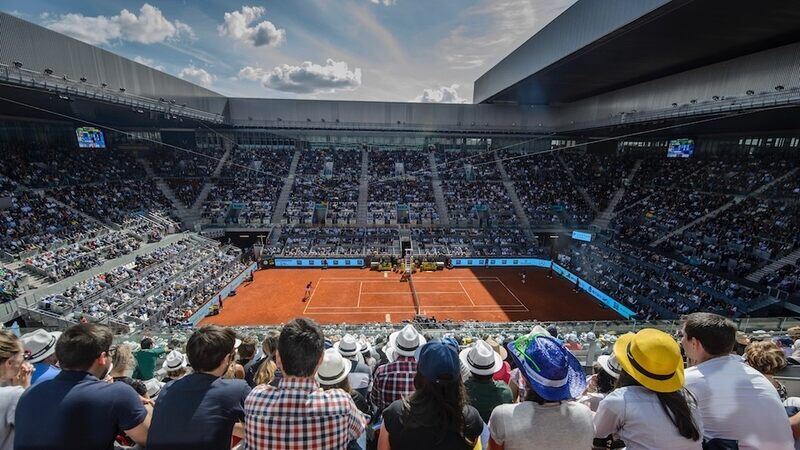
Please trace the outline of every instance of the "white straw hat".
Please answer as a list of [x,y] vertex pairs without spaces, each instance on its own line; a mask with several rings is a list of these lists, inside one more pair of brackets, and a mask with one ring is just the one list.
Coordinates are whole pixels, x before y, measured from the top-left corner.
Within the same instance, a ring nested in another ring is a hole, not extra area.
[[401,356],[408,356],[413,357],[418,348],[425,344],[427,341],[412,325],[408,324],[402,330],[392,333],[389,338],[389,342],[387,346],[392,348],[395,354]]
[[183,368],[187,367],[188,362],[186,356],[177,350],[173,350],[167,355],[162,367],[163,369],[169,371],[174,371]]
[[463,365],[469,368],[470,372],[479,375],[492,375],[501,369],[503,360],[498,353],[493,350],[491,346],[482,340],[478,340],[474,345],[461,351],[459,357]]
[[333,348],[337,350],[341,355],[347,358],[354,357],[360,352],[362,348],[361,343],[356,340],[355,336],[349,334],[345,334],[340,341],[333,344]]
[[37,363],[42,361],[55,353],[56,343],[62,332],[55,332],[51,333],[43,329],[38,329],[32,332],[21,335],[20,340],[24,349],[29,354],[28,358],[28,362],[33,363]]
[[315,376],[318,382],[323,385],[334,385],[340,382],[346,378],[351,370],[352,364],[350,360],[345,358],[336,350],[332,348],[325,350],[322,363],[319,368]]

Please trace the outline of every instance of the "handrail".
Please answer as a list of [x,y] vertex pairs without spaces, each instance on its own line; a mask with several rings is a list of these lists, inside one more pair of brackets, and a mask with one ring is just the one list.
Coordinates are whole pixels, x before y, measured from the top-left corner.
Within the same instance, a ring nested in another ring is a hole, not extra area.
[[176,105],[170,102],[164,102],[126,92],[116,92],[105,87],[82,81],[77,82],[66,78],[60,78],[21,67],[17,68],[0,63],[0,83],[3,83],[30,88],[65,96],[73,95],[95,100],[132,107],[136,112],[144,112],[142,108],[167,114],[211,122],[215,124],[221,124],[225,121],[223,115],[200,110],[182,105]]

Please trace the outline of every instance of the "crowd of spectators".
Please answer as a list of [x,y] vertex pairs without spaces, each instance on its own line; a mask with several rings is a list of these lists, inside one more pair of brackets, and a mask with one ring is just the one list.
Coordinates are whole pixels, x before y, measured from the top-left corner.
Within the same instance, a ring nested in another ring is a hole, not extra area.
[[800,204],[769,200],[756,197],[749,197],[720,213],[664,241],[660,246],[663,250],[677,253],[687,260],[741,277],[753,272],[762,266],[791,252],[800,246]]
[[[190,336],[172,335],[165,342],[146,336],[139,341],[113,344],[114,336],[104,325],[84,324],[72,326],[59,335],[37,330],[18,338],[8,331],[0,331],[0,362],[13,361],[0,369],[14,423],[0,431],[17,448],[61,448],[58,444],[79,439],[86,448],[107,448],[116,440],[157,450],[178,448],[241,449],[425,449],[608,448],[702,448],[792,449],[799,427],[798,400],[774,375],[795,361],[792,340],[800,336],[800,329],[790,328],[787,336],[739,333],[734,322],[712,313],[694,313],[683,318],[675,336],[654,328],[641,328],[636,333],[592,332],[579,333],[537,324],[525,329],[510,325],[496,333],[475,334],[468,323],[451,324],[435,337],[426,331],[431,323],[410,324],[378,334],[352,334],[302,318],[289,321],[279,329],[242,331],[211,325],[194,330]],[[70,420],[77,402],[87,422]]]
[[56,199],[87,214],[115,223],[121,223],[132,213],[152,211],[167,211],[171,209],[170,202],[152,180],[140,179],[123,182],[113,182],[93,184],[78,185],[60,188],[49,192]]
[[164,180],[176,197],[186,208],[191,208],[199,195],[204,185],[203,179],[195,178],[169,178]]
[[133,264],[122,266],[73,284],[61,293],[44,297],[38,302],[37,309],[58,315],[69,321],[85,320],[95,322],[111,319],[136,327],[181,324],[245,268],[238,258],[240,251],[230,248],[218,248],[218,244],[192,238],[188,238],[137,257]]
[[0,173],[25,186],[32,188],[51,188],[70,185],[108,182],[122,180],[141,179],[146,176],[144,170],[130,151],[117,150],[112,152],[105,149],[84,149],[4,145],[2,149],[3,157],[0,161]]
[[682,263],[654,252],[619,241],[612,240],[605,242],[581,243],[560,256],[559,261],[610,296],[623,302],[643,319],[667,318],[698,311],[712,311],[728,316],[735,316],[765,298],[764,294],[754,289],[690,265]]
[[506,188],[502,182],[487,182],[477,181],[469,182],[452,180],[442,181],[442,187],[444,198],[447,204],[449,218],[452,225],[463,227],[518,227],[519,223],[512,203]]
[[209,147],[188,151],[162,147],[148,154],[147,158],[156,175],[167,178],[188,177],[188,178],[207,177],[211,175],[224,153],[224,148],[220,147]]
[[343,256],[364,254],[364,229],[348,228],[327,228],[295,228],[282,230],[281,238],[273,250],[277,252],[272,255],[278,256],[309,257],[338,255]]
[[36,192],[30,191],[19,191],[14,193],[9,198],[9,206],[0,209],[0,250],[14,255],[36,249],[49,249],[76,242],[97,231],[100,227],[73,211],[59,205]]

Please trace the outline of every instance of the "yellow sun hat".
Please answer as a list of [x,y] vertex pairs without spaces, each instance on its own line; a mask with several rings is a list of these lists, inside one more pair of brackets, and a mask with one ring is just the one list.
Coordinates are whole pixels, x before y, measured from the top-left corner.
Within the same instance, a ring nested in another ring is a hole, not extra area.
[[622,369],[630,375],[643,386],[655,392],[668,393],[680,390],[684,384],[684,368],[679,345],[670,335],[659,330],[649,328],[641,330],[635,334],[630,333],[620,336],[614,346],[614,353]]

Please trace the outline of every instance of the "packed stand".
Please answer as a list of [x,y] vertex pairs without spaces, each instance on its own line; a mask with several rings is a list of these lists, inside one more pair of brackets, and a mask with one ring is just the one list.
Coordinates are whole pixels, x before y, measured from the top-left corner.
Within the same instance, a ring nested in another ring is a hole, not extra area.
[[671,237],[659,246],[663,250],[676,253],[695,264],[699,264],[740,277],[744,277],[773,260],[777,260],[800,246],[800,204],[789,203],[753,197],[749,197],[717,215],[689,228],[680,234]]
[[66,204],[87,214],[116,223],[121,223],[132,213],[155,210],[160,211],[167,211],[171,209],[170,202],[152,180],[132,180],[125,182],[117,182],[65,187],[50,192],[53,197]]
[[76,242],[97,231],[100,227],[93,222],[87,220],[79,214],[61,206],[35,192],[29,191],[19,191],[11,195],[9,207],[0,209],[0,250],[13,255],[37,249],[49,249]]

